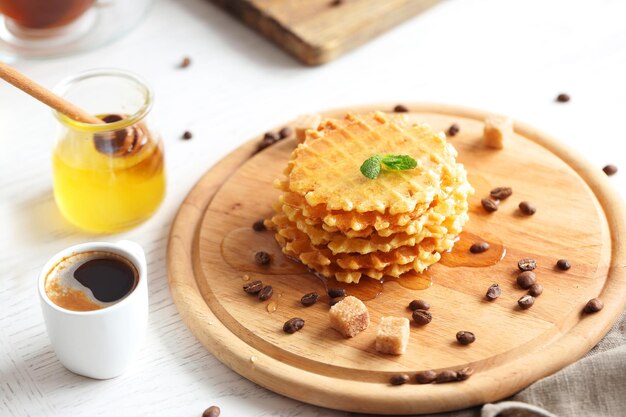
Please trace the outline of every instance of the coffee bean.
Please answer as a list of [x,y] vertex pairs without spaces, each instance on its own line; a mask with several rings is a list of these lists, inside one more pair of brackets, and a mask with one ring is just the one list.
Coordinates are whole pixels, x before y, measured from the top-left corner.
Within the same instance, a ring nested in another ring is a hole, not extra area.
[[533,296],[529,295],[524,295],[518,300],[518,304],[521,309],[528,309],[534,305],[535,299]]
[[262,281],[258,280],[250,282],[249,282],[243,285],[243,288],[246,293],[251,294],[256,294],[260,292],[263,287],[263,285]]
[[272,140],[275,142],[281,139],[279,133],[273,132],[266,132],[263,139]]
[[470,249],[469,249],[471,253],[476,254],[482,253],[488,250],[490,247],[489,243],[482,241],[483,242],[478,242],[471,245]]
[[525,271],[518,275],[518,276],[516,281],[519,287],[523,289],[529,289],[536,281],[536,276],[534,272],[530,271]]
[[416,382],[419,384],[428,384],[434,382],[437,377],[437,373],[432,370],[429,370],[425,371],[417,372],[415,376]]
[[460,127],[457,123],[453,123],[448,129],[448,135],[452,137],[456,136],[456,134],[460,131]]
[[481,204],[485,210],[489,213],[490,213],[494,212],[498,210],[498,203],[495,201],[489,198],[484,198],[482,199],[481,200]]
[[541,284],[537,283],[536,283],[532,285],[531,286],[528,290],[528,294],[534,297],[536,297],[540,296],[543,292],[543,287]]
[[257,151],[255,152],[259,152],[268,147],[272,145],[277,141],[273,139],[264,138],[259,144],[257,147]]
[[571,267],[571,266],[570,262],[566,259],[559,259],[556,264],[557,268],[563,271],[569,270]]
[[343,296],[339,296],[341,297],[337,297],[331,298],[329,300],[329,305],[332,306],[333,306],[347,297]]
[[395,386],[402,385],[408,382],[410,377],[406,374],[397,374],[399,375],[395,375],[390,378],[390,384]]
[[394,112],[399,113],[408,112],[409,110],[406,106],[399,104],[400,105],[396,105],[393,110]]
[[556,101],[559,102],[564,103],[570,101],[571,97],[567,94],[565,93],[561,93],[556,97]]
[[429,312],[425,310],[418,309],[418,310],[413,311],[412,316],[413,319],[416,324],[421,325],[425,325],[431,322],[432,320],[432,314]]
[[260,219],[253,223],[253,227],[252,225],[253,230],[259,232],[267,230],[263,219]]
[[440,372],[437,376],[435,380],[436,383],[445,383],[457,381],[458,377],[458,375],[456,371],[449,370],[445,370]]
[[537,265],[535,259],[526,258],[518,261],[518,269],[521,271],[531,271],[535,269],[536,269]]
[[193,134],[189,131],[185,131],[182,136],[182,139],[187,140],[191,139],[193,136]]
[[419,299],[416,299],[411,301],[408,307],[410,310],[414,311],[419,309],[422,310],[427,310],[430,308],[430,304],[427,301]]
[[212,406],[208,408],[203,412],[202,417],[219,417],[221,413],[221,411],[219,407],[215,406]]
[[328,290],[328,294],[330,298],[345,297],[346,295],[346,290],[342,288],[329,288]]
[[467,367],[457,372],[457,381],[462,381],[467,380],[472,374],[473,376],[474,371],[472,368],[468,367]]
[[287,126],[280,129],[279,134],[280,139],[284,139],[289,137],[292,136],[293,132],[293,128]]
[[471,332],[467,331],[461,331],[457,332],[456,337],[457,341],[462,345],[468,345],[474,342],[476,339],[475,335]]
[[271,257],[267,252],[263,251],[260,251],[255,253],[255,262],[259,265],[265,266],[269,264],[271,261]]
[[303,319],[299,318],[292,318],[290,319],[284,323],[283,330],[285,333],[292,334],[300,330],[304,327],[305,322]]
[[608,176],[611,176],[617,173],[618,171],[618,170],[617,166],[610,164],[608,165],[606,165],[603,169],[604,173]]
[[537,209],[534,205],[529,202],[525,201],[522,201],[518,206],[521,212],[526,215],[531,215],[535,214]]
[[271,298],[273,294],[273,288],[269,285],[267,285],[262,288],[258,294],[258,299],[261,301],[265,301]]
[[307,307],[312,305],[316,303],[318,300],[320,296],[316,292],[313,292],[306,294],[302,297],[300,301],[302,305],[307,306]]
[[187,56],[185,56],[181,61],[179,65],[179,68],[183,69],[189,67],[191,64],[191,58]]
[[585,306],[583,311],[588,314],[590,314],[598,312],[603,309],[604,305],[602,301],[598,298],[594,298],[590,300],[589,300]]
[[512,188],[510,187],[499,187],[492,189],[490,192],[490,196],[495,199],[499,200],[503,200],[511,196],[512,194]]
[[501,289],[498,284],[492,284],[488,289],[487,293],[486,294],[486,298],[490,301],[492,301],[498,298],[501,294]]

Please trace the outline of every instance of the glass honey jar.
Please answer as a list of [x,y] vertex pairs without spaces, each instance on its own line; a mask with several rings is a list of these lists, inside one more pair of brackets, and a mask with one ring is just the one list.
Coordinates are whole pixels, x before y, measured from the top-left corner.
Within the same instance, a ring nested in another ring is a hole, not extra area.
[[96,125],[75,121],[56,111],[55,115],[60,124],[60,132],[52,156],[54,192],[57,205],[67,220],[82,229],[98,233],[112,233],[130,228],[149,218],[156,210],[164,197],[165,185],[163,146],[161,138],[149,128],[146,120],[153,104],[153,92],[140,77],[125,71],[109,69],[84,72],[64,81],[55,89],[56,93],[101,119],[105,123]]

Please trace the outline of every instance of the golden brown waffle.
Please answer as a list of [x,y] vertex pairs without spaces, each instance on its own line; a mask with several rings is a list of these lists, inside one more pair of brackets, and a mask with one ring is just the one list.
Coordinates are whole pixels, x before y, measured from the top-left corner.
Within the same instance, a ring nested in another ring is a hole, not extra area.
[[[329,210],[355,211],[361,213],[372,211],[392,214],[412,212],[422,206],[428,206],[437,194],[445,177],[456,177],[456,150],[446,142],[445,137],[434,133],[428,126],[421,124],[410,124],[401,116],[390,116],[377,112],[365,115],[347,115],[342,121],[324,121],[316,131],[308,131],[306,140],[295,149],[285,171],[290,191],[303,196],[308,204],[313,207],[322,204]],[[363,176],[359,168],[364,161],[376,154],[409,154],[417,160],[417,168],[406,171],[382,172],[375,181]]]
[[[411,214],[386,216],[376,212],[357,213],[353,216],[346,212],[336,212],[327,216],[326,220],[330,218],[347,220],[348,228],[330,226],[328,221],[306,216],[307,211],[305,207],[292,204],[295,199],[291,197],[293,193],[287,193],[280,197],[280,204],[275,207],[277,211],[283,211],[291,221],[295,223],[301,231],[307,233],[315,244],[328,244],[333,253],[348,252],[355,252],[364,253],[369,244],[363,240],[370,239],[374,245],[390,245],[386,250],[384,246],[379,246],[370,250],[388,251],[396,247],[404,245],[413,245],[424,237],[438,237],[448,232],[441,227],[442,223],[448,218],[466,215],[468,208],[467,198],[474,191],[466,180],[464,169],[457,182],[442,192],[443,196],[431,204],[431,208],[421,215],[416,217]],[[376,222],[373,226],[367,225],[361,229],[368,217]],[[350,240],[361,240],[360,246],[355,247],[349,244]],[[466,222],[466,218],[460,224],[460,228]],[[412,239],[414,243],[403,239]]]
[[301,212],[307,223],[313,225],[320,225],[329,232],[340,232],[350,237],[369,237],[374,231],[382,236],[386,236],[404,231],[411,234],[420,233],[420,225],[413,222],[436,205],[453,198],[458,202],[467,201],[468,196],[473,193],[473,189],[467,181],[467,174],[462,164],[457,164],[455,168],[454,177],[445,176],[442,180],[438,194],[428,205],[424,204],[419,204],[413,212],[392,214],[373,211],[361,213],[353,211],[334,210],[330,211],[322,204],[313,207],[308,204],[303,196],[290,191],[287,182],[278,182],[277,187],[284,191],[280,198],[281,203]]
[[366,275],[372,278],[380,279],[384,276],[398,277],[402,274],[410,270],[421,272],[440,259],[440,253],[452,248],[456,234],[447,234],[441,239],[426,238],[414,246],[402,246],[388,252],[373,252],[363,255],[350,253],[334,254],[326,247],[313,245],[307,234],[302,232],[284,216],[276,215],[267,224],[277,231],[276,238],[286,255],[297,259],[307,266],[328,277],[334,276],[342,282],[348,275],[350,280],[344,282],[358,282],[361,275]]
[[308,224],[300,212],[288,206],[281,206],[282,213],[278,214],[272,219],[274,223],[283,224],[287,220],[308,236],[312,243],[317,246],[326,246],[333,254],[348,253],[368,254],[374,252],[388,252],[403,246],[414,246],[426,238],[442,239],[447,234],[458,234],[467,220],[467,201],[453,205],[444,203],[438,205],[416,220],[407,229],[410,233],[404,231],[384,236],[375,233],[363,238],[351,238],[340,232],[328,232],[319,226]]
[[302,196],[292,192],[285,192],[281,197],[281,202],[288,206],[301,211],[303,216],[312,224],[325,224],[326,226],[335,228],[343,233],[350,231],[362,231],[371,226],[375,230],[383,230],[393,225],[403,226],[423,214],[437,202],[434,201],[427,205],[420,205],[415,211],[408,213],[400,213],[393,215],[372,211],[363,213],[353,212],[348,212],[340,210],[328,211],[323,204],[311,208]]
[[[286,255],[297,259],[319,274],[346,282],[358,282],[363,275],[378,279],[423,271],[441,258],[441,252],[449,250],[468,219],[468,196],[473,193],[463,166],[456,163],[456,150],[445,142],[445,136],[434,134],[427,125],[409,123],[405,117],[377,112],[365,115],[347,115],[343,120],[326,120],[316,130],[307,130],[305,141],[294,150],[284,172],[285,178],[274,183],[283,192],[275,207],[277,214],[265,224],[276,231],[276,239]],[[374,154],[408,154],[417,160],[417,167],[406,171],[382,172],[374,181],[360,174],[360,165]]]
[[[437,262],[441,256],[439,252],[428,250],[431,248],[421,248],[418,255],[412,261],[405,264],[395,264],[389,265],[381,270],[371,268],[363,267],[356,269],[344,269],[327,258],[320,256],[318,252],[312,251],[299,253],[298,250],[311,248],[301,242],[296,244],[292,244],[283,236],[277,233],[276,238],[282,248],[282,251],[288,256],[298,260],[319,274],[328,277],[334,277],[339,281],[350,283],[358,283],[362,276],[367,276],[374,279],[381,279],[386,276],[396,278],[408,272],[423,271],[429,266]],[[450,239],[450,247],[452,247],[454,240]]]

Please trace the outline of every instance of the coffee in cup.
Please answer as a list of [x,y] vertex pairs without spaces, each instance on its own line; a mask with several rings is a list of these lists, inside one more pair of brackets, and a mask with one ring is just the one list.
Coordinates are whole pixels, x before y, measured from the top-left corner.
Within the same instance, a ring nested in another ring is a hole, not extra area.
[[50,271],[45,279],[44,288],[46,295],[54,304],[65,309],[75,311],[90,311],[102,309],[120,302],[136,288],[139,274],[134,264],[123,256],[111,252],[101,251],[88,251],[73,254],[60,260]]

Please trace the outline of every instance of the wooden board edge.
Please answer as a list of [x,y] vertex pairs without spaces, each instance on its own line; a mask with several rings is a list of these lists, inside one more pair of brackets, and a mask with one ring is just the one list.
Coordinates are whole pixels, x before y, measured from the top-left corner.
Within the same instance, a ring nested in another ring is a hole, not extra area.
[[[212,168],[195,186],[182,204],[171,229],[167,253],[168,278],[173,299],[184,321],[203,345],[221,361],[243,376],[273,391],[301,401],[321,406],[356,412],[387,414],[408,414],[438,412],[463,408],[504,398],[517,392],[536,380],[552,374],[581,357],[605,335],[626,306],[626,255],[621,237],[625,236],[626,231],[624,203],[598,168],[591,165],[580,156],[556,140],[520,122],[516,122],[516,131],[542,145],[568,163],[588,184],[598,199],[611,226],[612,250],[609,284],[604,287],[600,296],[605,302],[605,307],[600,313],[580,321],[569,331],[544,350],[532,353],[532,360],[527,356],[483,374],[477,374],[462,384],[452,384],[419,386],[411,385],[382,389],[379,384],[343,381],[300,370],[296,373],[288,366],[254,350],[239,339],[217,320],[198,291],[192,266],[192,254],[197,228],[213,194],[230,174],[227,167],[234,169],[247,160],[255,145],[254,141],[246,143]],[[409,105],[412,111],[449,114],[478,119],[483,119],[489,112],[447,105],[422,103]],[[389,105],[375,106],[358,106],[327,111],[325,114],[365,111],[375,108],[386,109]],[[195,221],[183,223],[181,213],[189,213]],[[596,318],[601,315],[610,317],[598,328]],[[308,378],[293,377],[304,373]],[[415,395],[416,386],[420,391],[420,396]],[[508,380],[508,385],[502,384],[501,380]]]
[[388,18],[384,20],[377,20],[379,26],[367,36],[354,36],[341,43],[336,41],[330,45],[319,45],[308,41],[280,22],[246,0],[209,0],[226,11],[291,55],[304,64],[310,66],[316,66],[324,64],[360,46],[413,17],[439,2],[441,0],[422,0],[419,7],[411,6],[409,1],[405,9],[405,13],[398,13],[396,18]]

